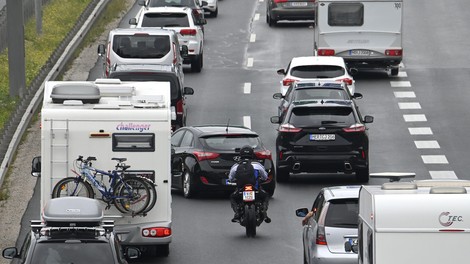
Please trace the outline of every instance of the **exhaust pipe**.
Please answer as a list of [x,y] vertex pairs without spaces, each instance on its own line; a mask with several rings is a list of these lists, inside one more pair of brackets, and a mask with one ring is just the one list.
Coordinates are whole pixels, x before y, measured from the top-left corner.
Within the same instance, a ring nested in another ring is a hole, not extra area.
[[352,166],[349,162],[345,162],[344,165],[345,170],[347,171],[351,171],[352,170]]
[[358,69],[356,68],[351,68],[350,71],[351,75],[356,75],[358,73]]
[[300,168],[300,164],[301,163],[297,162],[293,165],[292,169],[293,167],[293,170],[299,170]]

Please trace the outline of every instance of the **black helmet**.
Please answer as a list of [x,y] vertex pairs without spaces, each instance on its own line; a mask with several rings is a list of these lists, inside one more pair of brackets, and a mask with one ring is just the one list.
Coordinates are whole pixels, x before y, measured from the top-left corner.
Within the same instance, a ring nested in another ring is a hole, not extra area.
[[244,145],[240,150],[240,157],[243,159],[252,159],[254,155],[254,153],[253,148],[247,145]]

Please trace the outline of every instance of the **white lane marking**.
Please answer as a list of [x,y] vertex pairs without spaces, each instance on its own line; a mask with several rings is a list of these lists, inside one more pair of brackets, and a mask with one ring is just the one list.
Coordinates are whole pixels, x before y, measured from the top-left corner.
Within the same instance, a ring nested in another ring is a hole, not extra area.
[[421,157],[424,163],[427,164],[448,164],[447,157],[446,159],[445,155],[421,155]]
[[249,83],[244,83],[244,94],[250,94],[251,92],[251,83],[247,82]]
[[264,0],[259,0],[259,2],[264,2]]
[[398,103],[400,109],[421,109],[421,107],[419,103],[417,102],[406,102],[404,103]]
[[390,81],[391,87],[411,87],[411,85],[410,81]]
[[411,135],[432,135],[433,133],[430,127],[413,127],[408,129]]
[[256,13],[254,17],[255,22],[256,21],[260,19],[260,14],[258,13]]
[[248,58],[247,63],[247,67],[253,67],[254,59],[252,58]]
[[250,42],[255,42],[256,40],[256,34],[251,34],[250,38]]
[[243,122],[244,126],[251,129],[251,117],[249,116],[243,116]]
[[439,143],[435,140],[422,140],[418,141],[414,141],[415,145],[418,149],[439,149],[440,147]]
[[427,121],[426,116],[423,114],[406,114],[408,115],[403,115],[405,122],[423,122]]
[[416,98],[416,97],[415,93],[411,91],[409,92],[402,92],[396,91],[398,92],[394,92],[395,97],[398,98]]
[[405,78],[407,77],[407,73],[403,71],[401,71],[397,74],[399,75],[393,76],[390,77],[394,78]]
[[455,173],[454,171],[429,171],[431,178],[436,179],[456,179],[458,178]]

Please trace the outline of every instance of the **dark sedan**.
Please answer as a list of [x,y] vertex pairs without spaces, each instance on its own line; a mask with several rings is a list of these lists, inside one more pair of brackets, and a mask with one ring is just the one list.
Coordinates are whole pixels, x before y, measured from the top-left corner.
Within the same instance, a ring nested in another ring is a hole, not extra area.
[[265,148],[258,134],[248,128],[240,126],[212,125],[204,126],[192,126],[180,128],[174,132],[171,139],[173,152],[172,157],[172,188],[182,190],[184,197],[189,198],[200,192],[215,191],[221,191],[232,192],[235,187],[231,185],[227,184],[228,174],[233,164],[240,160],[239,149],[246,145],[253,147],[255,154],[255,159],[263,165],[268,173],[268,180],[262,183],[263,189],[273,196],[275,188],[275,179],[274,164],[271,155],[271,151]]
[[267,10],[266,13],[266,21],[270,27],[275,26],[279,20],[311,20],[315,19],[315,0],[267,0],[266,3]]

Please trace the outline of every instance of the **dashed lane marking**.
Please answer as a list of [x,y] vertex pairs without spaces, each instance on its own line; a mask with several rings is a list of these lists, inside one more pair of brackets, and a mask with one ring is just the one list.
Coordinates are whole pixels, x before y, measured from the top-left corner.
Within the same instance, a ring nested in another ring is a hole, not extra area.
[[391,87],[411,87],[411,85],[410,81],[390,81]]
[[393,76],[390,77],[394,78],[405,78],[407,77],[407,73],[403,71],[401,71],[397,74],[399,75]]
[[421,157],[424,163],[427,164],[448,164],[447,157],[446,159],[445,155],[421,155]]
[[256,13],[254,17],[254,21],[256,21],[260,19],[260,14],[258,13]]
[[417,102],[406,102],[404,103],[398,103],[400,109],[421,109],[421,107],[419,103]]
[[439,143],[435,140],[416,140],[418,141],[414,141],[415,145],[418,149],[439,149],[440,147]]
[[254,59],[252,58],[248,58],[247,63],[247,67],[253,67]]
[[250,37],[250,42],[255,42],[256,40],[256,34],[251,34]]
[[407,115],[403,115],[405,122],[423,122],[427,121],[426,116],[423,114],[405,114]]
[[413,127],[408,129],[411,135],[432,135],[433,133],[430,127]]
[[429,171],[431,178],[436,179],[456,179],[458,178],[454,171]]
[[244,86],[244,94],[250,94],[251,92],[251,83],[247,82],[249,83],[245,83]]
[[414,92],[410,91],[396,91],[398,92],[394,92],[395,97],[398,98],[416,98],[416,96]]
[[251,117],[249,116],[243,116],[243,122],[244,126],[250,128],[251,130]]

